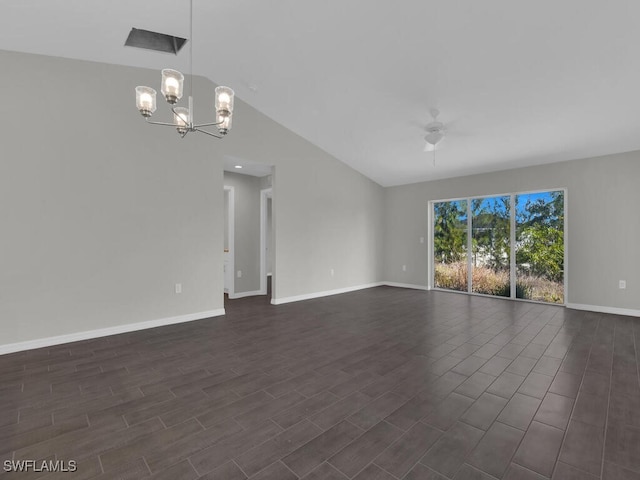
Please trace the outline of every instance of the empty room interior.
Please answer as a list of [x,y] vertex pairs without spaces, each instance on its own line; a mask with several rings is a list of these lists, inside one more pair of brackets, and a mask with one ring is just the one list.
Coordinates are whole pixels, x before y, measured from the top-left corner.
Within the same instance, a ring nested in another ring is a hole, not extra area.
[[0,9],[0,66],[2,70],[0,189],[0,477],[25,479],[320,480],[640,480],[640,115],[640,3],[628,0],[565,2],[458,1],[336,2],[161,0],[74,2],[67,0],[7,0]]

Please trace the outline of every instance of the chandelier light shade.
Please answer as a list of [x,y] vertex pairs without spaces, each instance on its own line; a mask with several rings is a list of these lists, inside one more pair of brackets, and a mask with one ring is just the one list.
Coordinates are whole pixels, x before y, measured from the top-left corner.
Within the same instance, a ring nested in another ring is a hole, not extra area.
[[137,86],[136,89],[136,104],[138,109],[142,115],[146,118],[150,117],[156,110],[156,97],[157,93],[153,88],[142,86]]
[[186,134],[188,128],[190,124],[190,113],[188,108],[182,107],[177,107],[173,109],[174,115],[174,122],[176,126],[177,130],[180,134]]
[[231,129],[233,107],[234,105],[234,91],[228,87],[220,86],[215,89],[215,100],[216,122],[219,123],[218,128],[219,132],[224,135]]
[[176,104],[178,100],[182,98],[183,94],[183,90],[184,78],[183,74],[176,70],[168,69],[163,69],[161,73],[162,75],[161,90],[167,102],[172,105]]
[[[173,114],[173,122],[158,122],[149,120],[156,110],[156,100],[157,92],[152,88],[144,86],[136,86],[136,108],[149,124],[174,127],[183,139],[190,132],[200,132],[216,138],[221,138],[227,134],[231,128],[234,105],[234,92],[230,87],[220,86],[215,89],[214,113],[216,121],[208,123],[195,124],[193,116],[193,72],[190,73],[190,84],[188,100],[188,107],[175,106],[183,96],[184,90],[184,76],[181,72],[171,69],[163,69],[161,73],[161,91]],[[190,47],[191,69],[192,71],[193,29],[193,0],[190,0]],[[217,133],[207,131],[203,127],[213,127],[217,127]]]
[[232,120],[232,116],[230,115],[224,116],[224,117],[219,114],[217,114],[216,119],[216,123],[218,123],[218,129],[221,134],[225,135],[231,128]]
[[233,111],[234,99],[234,90],[224,86],[220,86],[215,89],[215,105],[216,113],[222,117],[226,117],[231,116]]

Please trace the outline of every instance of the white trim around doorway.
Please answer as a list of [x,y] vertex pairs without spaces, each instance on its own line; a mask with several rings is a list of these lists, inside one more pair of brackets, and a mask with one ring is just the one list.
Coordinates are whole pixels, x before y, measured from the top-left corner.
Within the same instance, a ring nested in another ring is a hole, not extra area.
[[229,298],[233,298],[235,291],[235,214],[235,198],[234,187],[224,185],[224,193],[228,192],[228,215],[227,222],[228,242],[229,252],[230,254],[229,267],[231,271],[230,280],[230,284],[228,288],[224,290],[224,270],[223,273],[223,291],[229,295]]
[[[272,187],[260,190],[260,286],[259,295],[267,295],[267,274],[273,272],[267,272],[266,269],[266,253],[265,253],[267,241],[266,237],[267,217],[268,199],[272,197],[273,188]],[[273,220],[273,210],[272,212],[272,222]],[[273,250],[273,245],[271,245],[271,249]],[[273,207],[273,199],[272,201],[272,209]]]

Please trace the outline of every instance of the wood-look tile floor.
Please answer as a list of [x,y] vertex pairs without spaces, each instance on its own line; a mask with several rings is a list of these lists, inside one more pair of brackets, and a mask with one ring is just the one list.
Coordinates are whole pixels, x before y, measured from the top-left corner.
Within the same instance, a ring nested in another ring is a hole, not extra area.
[[[0,476],[24,479],[220,479],[290,480],[350,479],[364,480],[507,479],[640,479],[640,391],[637,348],[640,343],[640,319],[575,311],[559,307],[453,294],[380,287],[342,295],[271,307],[262,296],[227,302],[227,316],[195,322],[0,356]],[[6,460],[78,462],[75,473],[5,473]]]

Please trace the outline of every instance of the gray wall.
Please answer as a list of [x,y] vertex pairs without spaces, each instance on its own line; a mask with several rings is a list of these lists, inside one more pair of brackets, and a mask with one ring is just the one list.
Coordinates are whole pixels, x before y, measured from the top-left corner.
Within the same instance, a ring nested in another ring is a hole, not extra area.
[[[272,258],[274,264],[272,298],[276,300],[379,282],[383,280],[383,207],[384,189],[320,149],[254,110],[242,102],[238,102],[234,116],[234,130],[230,136],[218,144],[221,155],[227,155],[275,166],[272,176],[274,247]],[[333,267],[335,276],[329,275]]]
[[[0,163],[0,201],[2,228],[0,239],[0,344],[5,344],[219,309],[222,305],[222,246],[222,165],[207,138],[180,139],[176,132],[164,127],[149,127],[135,109],[134,86],[158,81],[156,72],[37,56],[0,52],[0,65],[14,73],[2,81],[10,93],[2,102],[0,121],[2,156]],[[210,82],[196,82],[201,91],[213,95]],[[183,294],[175,294],[175,283],[182,283]]]
[[[382,188],[237,99],[233,131],[222,142],[196,133],[181,140],[171,128],[147,126],[134,107],[134,87],[141,84],[159,85],[159,71],[148,70],[0,51],[0,65],[12,74],[4,77],[3,86],[8,93],[1,104],[2,158],[0,162],[0,202],[2,225],[0,240],[0,345],[219,309],[223,307],[223,155],[228,155],[275,165],[273,205],[277,270],[274,297],[286,297],[382,281]],[[196,107],[213,99],[213,84],[196,78]],[[183,283],[183,294],[174,294],[174,283]],[[166,113],[166,105],[159,105],[158,120]],[[329,275],[330,268],[335,267],[335,278]]]
[[272,175],[265,175],[267,176],[260,177],[260,189],[267,189],[272,187]]
[[[567,187],[568,243],[566,247],[568,278],[568,303],[639,310],[640,306],[640,252],[637,245],[640,237],[640,224],[638,210],[640,203],[640,152],[629,153],[457,178],[389,188],[385,190],[385,279],[394,282],[424,286],[428,284],[427,242],[420,244],[419,237],[427,237],[427,221],[428,201],[433,200]],[[627,280],[627,290],[618,289],[619,279]],[[402,272],[401,265],[407,265],[407,272]]]
[[[224,185],[234,187],[234,220],[235,228],[234,238],[235,248],[233,252],[235,265],[234,280],[234,293],[253,292],[260,290],[260,259],[259,255],[260,241],[260,178],[248,175],[238,174],[224,171]],[[242,278],[237,277],[237,270],[242,271]]]

